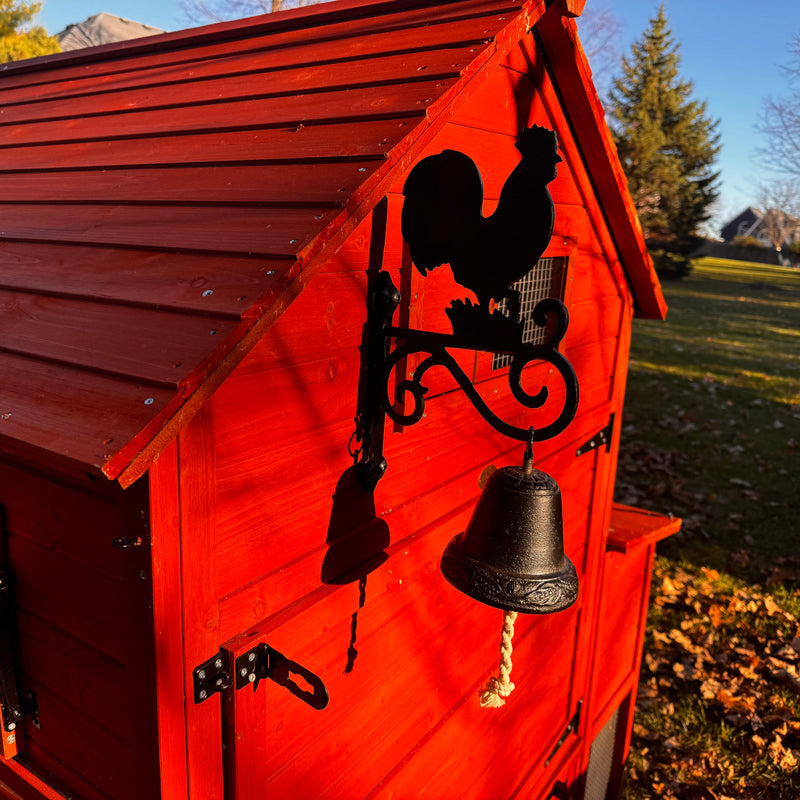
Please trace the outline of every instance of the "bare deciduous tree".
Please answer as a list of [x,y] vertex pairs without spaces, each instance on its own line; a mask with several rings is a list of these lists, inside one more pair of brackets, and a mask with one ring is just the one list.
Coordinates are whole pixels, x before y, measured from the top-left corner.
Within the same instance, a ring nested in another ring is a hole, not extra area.
[[312,5],[326,0],[181,0],[181,10],[187,23],[194,25],[237,19],[268,13],[301,6]]
[[766,139],[766,144],[758,152],[764,165],[781,173],[800,177],[800,33],[792,43],[790,65],[784,68],[792,87],[787,95],[779,97],[769,97],[765,100],[762,119],[758,127]]
[[583,13],[577,20],[579,35],[591,69],[596,87],[601,96],[607,94],[612,77],[618,71],[622,57],[620,43],[624,25],[614,13],[610,4],[605,0],[601,1],[588,4]]
[[764,210],[761,225],[761,231],[764,237],[768,239],[776,250],[780,251],[784,243],[800,234],[800,186],[795,179],[778,179],[760,184],[758,190],[758,201]]

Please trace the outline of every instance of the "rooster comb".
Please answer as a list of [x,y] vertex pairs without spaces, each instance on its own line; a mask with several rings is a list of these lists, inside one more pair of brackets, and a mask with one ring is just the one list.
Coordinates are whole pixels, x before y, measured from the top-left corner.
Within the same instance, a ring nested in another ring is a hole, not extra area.
[[517,148],[521,151],[530,147],[534,147],[542,149],[552,147],[554,155],[557,154],[557,139],[555,131],[549,129],[542,126],[534,125],[529,128],[524,128],[518,136],[516,144]]

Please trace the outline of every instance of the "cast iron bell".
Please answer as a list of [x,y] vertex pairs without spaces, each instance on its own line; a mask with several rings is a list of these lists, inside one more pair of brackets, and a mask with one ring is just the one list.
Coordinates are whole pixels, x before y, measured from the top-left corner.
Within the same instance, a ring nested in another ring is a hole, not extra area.
[[532,460],[526,452],[525,465],[505,467],[494,472],[485,487],[465,531],[453,538],[444,551],[440,567],[446,579],[458,589],[478,601],[508,611],[542,614],[560,611],[572,605],[578,596],[578,580],[575,568],[563,551],[561,492],[555,480],[549,475],[532,467]]

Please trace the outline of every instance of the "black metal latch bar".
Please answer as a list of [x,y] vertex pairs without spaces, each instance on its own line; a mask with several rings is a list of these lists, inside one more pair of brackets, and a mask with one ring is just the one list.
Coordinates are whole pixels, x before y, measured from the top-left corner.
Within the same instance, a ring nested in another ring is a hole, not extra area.
[[591,437],[591,438],[576,450],[576,458],[594,449],[605,446],[607,451],[610,450],[612,436],[615,418],[615,414],[612,413],[606,426]]
[[321,679],[308,670],[262,642],[236,658],[235,666],[236,672],[236,689],[239,690],[253,683],[254,692],[262,679],[266,678],[285,688],[302,701],[316,710],[322,710],[328,705],[329,699],[328,691]]

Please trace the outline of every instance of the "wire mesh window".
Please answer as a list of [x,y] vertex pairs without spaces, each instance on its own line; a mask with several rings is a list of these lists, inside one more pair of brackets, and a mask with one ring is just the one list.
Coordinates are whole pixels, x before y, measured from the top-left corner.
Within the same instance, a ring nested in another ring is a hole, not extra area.
[[[520,318],[524,323],[523,342],[537,345],[543,343],[549,330],[535,325],[532,317],[534,308],[539,301],[547,297],[553,297],[563,300],[567,265],[567,257],[542,257],[530,272],[512,285],[512,289],[520,293]],[[512,356],[503,354],[494,354],[492,361],[492,369],[498,369],[510,365]],[[497,306],[502,312],[507,314],[506,299]]]

